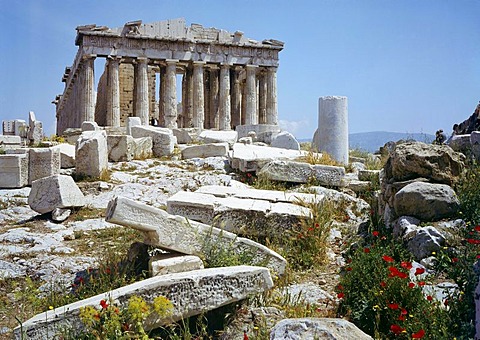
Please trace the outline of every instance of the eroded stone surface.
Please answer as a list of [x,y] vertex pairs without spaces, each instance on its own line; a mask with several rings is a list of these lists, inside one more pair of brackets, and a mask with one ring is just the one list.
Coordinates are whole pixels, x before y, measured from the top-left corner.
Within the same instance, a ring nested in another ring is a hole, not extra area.
[[20,188],[28,184],[28,175],[29,171],[28,162],[28,154],[11,154],[9,155],[0,155],[0,188]]
[[33,148],[29,149],[29,184],[38,179],[54,175],[59,174],[61,165],[60,150],[56,148],[53,147],[49,148]]
[[131,127],[131,134],[134,138],[147,137],[151,137],[153,144],[153,152],[154,156],[159,157],[171,155],[177,140],[170,129],[148,126],[143,126],[137,125]]
[[58,148],[60,151],[60,157],[61,167],[62,169],[75,167],[75,146],[70,144],[64,143],[58,145],[53,147],[54,148]]
[[209,143],[211,144],[194,145],[186,147],[182,151],[182,158],[185,159],[195,158],[218,157],[222,157],[227,156],[229,148],[228,143]]
[[76,174],[82,176],[97,178],[101,176],[103,172],[108,169],[108,154],[107,139],[105,131],[84,131],[76,142]]
[[107,135],[108,156],[108,160],[114,162],[126,161],[130,161],[134,158],[136,145],[132,136],[128,135]]
[[167,254],[162,254],[156,255],[150,258],[149,263],[149,271],[151,276],[155,276],[176,273],[181,272],[185,272],[204,268],[203,261],[197,256],[189,255],[185,255],[173,254],[169,253]]
[[296,150],[300,150],[300,145],[296,138],[290,133],[286,131],[283,131],[274,136],[273,140],[271,142],[271,146],[274,147],[287,149]]
[[[183,273],[169,274],[146,279],[121,288],[39,314],[23,323],[23,328],[25,335],[25,339],[44,339],[60,331],[64,327],[68,326],[73,330],[80,330],[82,326],[79,316],[80,307],[91,305],[100,308],[100,300],[112,301],[121,306],[125,306],[131,296],[138,296],[151,304],[156,296],[164,296],[172,302],[173,308],[170,316],[163,318],[153,314],[148,317],[144,326],[147,330],[178,320],[220,307],[243,299],[252,294],[260,293],[271,288],[273,284],[268,268],[245,266],[236,266],[237,267],[215,268],[204,269]],[[21,339],[20,329],[18,326],[14,331],[16,339]]]

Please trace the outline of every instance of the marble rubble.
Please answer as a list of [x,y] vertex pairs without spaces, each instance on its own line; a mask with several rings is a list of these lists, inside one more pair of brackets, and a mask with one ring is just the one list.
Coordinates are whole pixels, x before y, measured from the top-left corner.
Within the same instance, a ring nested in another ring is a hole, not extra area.
[[99,178],[108,168],[108,157],[107,136],[105,131],[84,131],[76,142],[76,151],[75,155],[76,163],[76,174],[79,176],[84,176],[94,178]]
[[167,254],[160,254],[152,256],[149,261],[149,272],[151,276],[155,276],[176,273],[181,272],[185,272],[204,268],[203,261],[197,256],[192,255],[188,255],[174,254],[169,253]]
[[29,154],[29,177],[28,182],[30,186],[33,181],[46,177],[58,174],[60,173],[61,163],[60,149],[53,147],[47,148],[34,148],[26,149]]
[[28,184],[29,159],[27,153],[22,154],[10,154],[0,155],[0,188],[20,188]]
[[209,143],[205,144],[188,146],[183,149],[181,153],[182,155],[182,159],[198,158],[217,157],[223,157],[228,155],[229,147],[228,143]]

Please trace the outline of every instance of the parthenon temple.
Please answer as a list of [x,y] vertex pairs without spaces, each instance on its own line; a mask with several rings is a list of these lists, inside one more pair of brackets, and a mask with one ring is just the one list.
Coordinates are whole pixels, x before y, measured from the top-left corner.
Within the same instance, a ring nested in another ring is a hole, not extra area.
[[[68,128],[79,128],[83,121],[95,121],[101,126],[121,127],[126,125],[127,117],[139,117],[143,125],[151,124],[171,128],[188,128],[230,130],[239,125],[268,124],[277,125],[277,78],[278,56],[283,47],[283,42],[271,39],[259,42],[245,37],[241,31],[230,33],[224,30],[193,24],[187,28],[184,19],[174,19],[147,24],[137,21],[128,22],[122,28],[109,28],[105,26],[87,25],[78,27],[75,43],[79,48],[72,66],[66,67],[62,80],[65,84],[64,93],[55,97],[58,136]],[[105,69],[99,80],[95,92],[94,59],[105,57]],[[181,84],[177,84],[177,74],[181,79]]]

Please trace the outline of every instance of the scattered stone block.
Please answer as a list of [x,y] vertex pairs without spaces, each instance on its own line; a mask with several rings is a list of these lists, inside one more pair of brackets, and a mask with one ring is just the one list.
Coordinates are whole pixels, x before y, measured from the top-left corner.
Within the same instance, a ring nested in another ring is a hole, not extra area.
[[108,168],[108,154],[107,139],[105,131],[84,131],[77,141],[76,146],[76,174],[80,176],[85,176],[95,178],[99,178]]
[[98,124],[94,121],[83,121],[81,127],[82,132],[89,131],[98,131],[99,129],[99,128]]
[[146,330],[153,329],[171,322],[187,318],[246,298],[251,295],[260,293],[272,288],[273,284],[270,274],[267,268],[249,266],[236,266],[221,268],[212,268],[158,276],[141,281],[61,307],[37,315],[21,324],[26,337],[22,337],[20,326],[14,330],[15,339],[43,339],[52,338],[67,327],[72,330],[74,334],[82,329],[82,324],[79,316],[80,308],[87,306],[93,306],[99,309],[101,300],[112,301],[118,306],[126,307],[129,299],[133,296],[141,297],[148,303],[153,303],[154,297],[163,296],[171,301],[173,309],[168,317],[160,317],[154,313],[148,317],[144,324]]
[[0,188],[20,188],[26,186],[28,183],[28,154],[10,154],[8,155],[0,155]]
[[129,135],[108,135],[107,138],[108,156],[108,160],[112,162],[130,161],[134,158],[135,146],[134,138]]
[[59,149],[60,153],[60,161],[61,167],[62,169],[75,167],[75,146],[70,144],[63,143],[53,147],[54,148]]
[[199,129],[193,128],[173,128],[172,131],[174,135],[177,139],[177,143],[180,144],[189,144],[196,141],[198,137]]
[[33,148],[29,149],[29,184],[38,179],[58,174],[60,173],[61,164],[60,151],[58,148],[51,147],[49,148]]
[[143,137],[141,138],[134,138],[134,144],[135,148],[134,153],[134,159],[146,159],[151,158],[153,154],[152,151],[153,146],[153,142],[151,137]]
[[296,138],[290,133],[286,131],[283,131],[274,136],[270,146],[274,147],[287,149],[296,150],[300,150],[300,145]]
[[418,261],[432,255],[432,252],[438,252],[442,247],[445,241],[445,237],[435,228],[431,226],[416,228],[411,235],[404,235],[410,239],[407,244],[408,248]]
[[169,253],[156,255],[150,258],[149,263],[149,270],[151,277],[156,276],[175,273],[185,272],[204,268],[203,262],[198,256],[188,255],[183,255]]
[[190,221],[184,217],[171,215],[165,211],[122,197],[117,197],[109,202],[106,214],[106,221],[133,228],[145,232],[145,243],[181,253],[199,256],[203,259],[206,243],[213,244],[231,249],[235,253],[251,253],[254,264],[260,264],[264,265],[280,275],[284,273],[286,264],[285,259],[275,252],[260,244],[245,238],[238,237],[234,234],[227,231],[194,221]]
[[37,144],[41,142],[43,138],[43,129],[41,121],[37,121],[35,115],[33,111],[29,111],[29,123],[28,138],[30,141],[30,143]]
[[66,139],[67,143],[75,145],[82,132],[81,128],[67,128],[62,134],[62,136]]
[[51,213],[52,220],[58,222],[62,222],[66,220],[70,215],[72,211],[70,210],[72,209],[59,208],[55,208]]
[[8,150],[17,148],[21,147],[21,138],[22,137],[18,136],[0,135],[0,150]]
[[374,339],[365,333],[352,323],[344,319],[332,318],[302,318],[298,319],[285,319],[277,323],[272,330],[270,334],[270,340],[283,340],[306,339],[316,339],[343,340],[372,340]]
[[453,135],[451,139],[448,142],[448,146],[450,146],[454,151],[459,152],[465,153],[469,150],[470,150],[471,145],[470,140],[470,134],[465,134],[461,135]]
[[413,216],[418,218],[423,221],[436,221],[446,217],[454,217],[459,208],[459,201],[454,191],[450,186],[443,184],[436,184],[421,182],[414,182],[407,185],[395,194],[394,203],[395,212],[397,216]]
[[470,135],[470,140],[472,152],[477,162],[480,161],[480,131],[472,131],[472,132]]
[[358,175],[358,179],[361,181],[374,181],[378,182],[379,180],[380,170],[359,170]]
[[255,145],[247,145],[240,143],[235,143],[233,147],[233,151],[230,156],[230,160],[232,168],[237,169],[243,172],[254,171],[260,170],[265,165],[271,161],[276,160],[293,160],[306,155],[307,151],[297,150],[291,150]]
[[209,130],[205,130],[200,133],[198,139],[206,143],[228,143],[229,147],[233,147],[233,144],[237,143],[238,135],[237,131],[229,130],[231,131],[221,131]]
[[173,152],[174,146],[176,143],[176,139],[171,130],[166,128],[162,128],[149,126],[131,126],[131,134],[134,138],[147,137],[151,137],[153,144],[153,154],[155,157],[159,157],[171,155]]
[[140,117],[128,117],[127,120],[126,128],[126,132],[128,135],[132,135],[132,134],[131,130],[133,126],[140,126],[142,125]]
[[224,157],[228,155],[229,146],[228,143],[213,143],[209,144],[194,145],[185,147],[182,151],[182,158],[185,159],[197,158],[218,157]]
[[248,137],[250,132],[254,132],[256,137],[256,141],[262,142],[270,144],[274,136],[280,132],[280,129],[278,125],[260,124],[254,125],[237,125],[235,130],[238,134],[238,138]]
[[64,175],[54,175],[36,180],[32,183],[32,187],[28,199],[28,203],[33,210],[41,214],[53,211],[54,209],[59,208],[81,207],[86,204],[84,196],[72,178],[72,177]]

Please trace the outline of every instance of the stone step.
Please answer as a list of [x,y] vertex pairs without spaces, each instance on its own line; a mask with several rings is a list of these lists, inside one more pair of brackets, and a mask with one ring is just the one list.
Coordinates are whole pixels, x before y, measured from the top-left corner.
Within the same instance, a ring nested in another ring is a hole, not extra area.
[[116,306],[125,308],[128,304],[128,300],[133,296],[141,297],[148,303],[152,304],[155,297],[164,296],[172,302],[173,309],[168,317],[160,317],[154,313],[149,316],[144,324],[144,328],[148,330],[220,307],[246,298],[251,295],[263,292],[274,287],[268,268],[249,266],[235,266],[233,267],[203,269],[181,273],[163,275],[154,277],[141,281],[67,305],[37,315],[22,324],[23,336],[19,326],[14,331],[15,339],[52,339],[58,333],[67,328],[72,330],[73,334],[78,334],[83,327],[79,316],[80,308],[87,306],[93,306],[99,309],[101,300],[105,300],[109,304],[113,302]]
[[163,210],[122,197],[117,197],[109,202],[106,214],[106,221],[133,228],[145,232],[145,243],[185,254],[195,255],[205,258],[206,245],[214,245],[218,247],[224,247],[238,254],[244,255],[250,253],[254,265],[264,265],[281,276],[285,271],[286,261],[283,257],[263,245],[242,237],[238,237],[236,234],[182,217],[169,214]]

